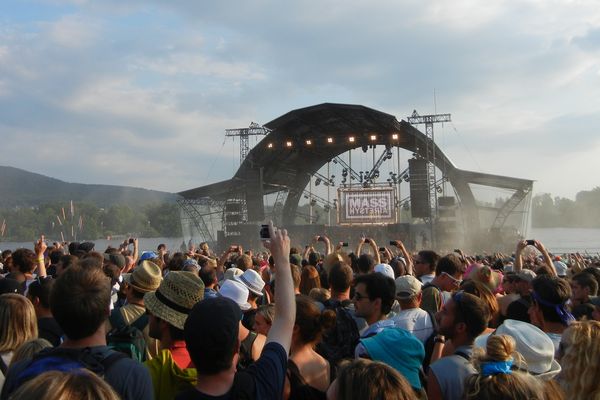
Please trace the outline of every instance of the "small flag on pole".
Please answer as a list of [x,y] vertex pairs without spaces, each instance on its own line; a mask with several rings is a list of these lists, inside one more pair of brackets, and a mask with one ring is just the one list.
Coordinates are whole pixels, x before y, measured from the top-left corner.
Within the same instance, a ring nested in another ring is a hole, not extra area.
[[63,220],[66,220],[65,210],[63,206],[62,208],[62,212]]
[[[62,225],[62,223],[60,218],[59,215],[55,216],[57,217],[58,222],[61,227]],[[64,213],[64,208],[63,211]]]
[[72,219],[74,216],[74,207],[72,199],[70,202],[71,214]]
[[6,223],[5,219],[4,219],[0,228],[0,232],[1,236],[5,236],[4,235],[6,228]]

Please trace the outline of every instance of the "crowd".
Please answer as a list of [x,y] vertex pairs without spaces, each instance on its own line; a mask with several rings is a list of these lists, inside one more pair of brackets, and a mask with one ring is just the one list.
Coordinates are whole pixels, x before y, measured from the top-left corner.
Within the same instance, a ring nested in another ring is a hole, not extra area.
[[97,250],[92,242],[47,244],[42,236],[33,248],[2,251],[2,276],[0,280],[0,400],[11,399],[306,399],[446,399],[540,399],[600,399],[600,259],[579,254],[552,255],[539,240],[518,241],[514,254],[470,255],[458,249],[442,256],[431,250],[409,251],[401,241],[391,239],[389,247],[378,247],[373,238],[360,238],[353,252],[322,234],[303,247],[293,247],[286,230],[270,226],[264,249],[252,251],[235,244],[219,255],[205,243],[172,253],[164,244],[153,250],[140,252],[136,238],[125,241],[120,247]]

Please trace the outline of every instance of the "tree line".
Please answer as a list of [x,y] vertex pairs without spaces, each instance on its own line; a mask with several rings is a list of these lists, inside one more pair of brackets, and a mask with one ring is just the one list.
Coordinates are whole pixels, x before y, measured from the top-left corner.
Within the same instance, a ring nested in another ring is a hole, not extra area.
[[8,209],[0,210],[0,231],[1,239],[5,241],[28,241],[43,234],[54,240],[92,240],[115,236],[158,237],[182,237],[179,207],[173,203],[160,203],[148,205],[138,208],[118,204],[103,209],[93,204],[84,202],[75,202],[71,207],[71,203],[49,203],[34,207]]
[[597,187],[592,190],[578,192],[574,200],[558,197],[553,197],[547,193],[535,195],[532,201],[532,226],[541,228],[560,227],[591,228],[600,228],[600,187]]

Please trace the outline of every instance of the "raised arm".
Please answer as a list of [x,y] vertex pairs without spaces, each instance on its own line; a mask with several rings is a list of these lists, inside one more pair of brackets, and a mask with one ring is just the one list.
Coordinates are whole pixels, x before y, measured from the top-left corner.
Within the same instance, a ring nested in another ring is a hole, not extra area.
[[273,321],[267,337],[266,343],[272,342],[276,342],[282,345],[287,353],[289,353],[292,334],[295,322],[296,310],[296,306],[293,283],[289,259],[290,249],[290,239],[285,229],[275,229],[271,221],[269,227],[270,239],[265,242],[265,246],[271,251],[277,271],[276,275],[275,308],[275,317]]
[[534,242],[534,246],[542,255],[544,259],[545,263],[550,269],[553,275],[553,276],[557,276],[556,270],[553,263],[551,258],[547,250],[543,244],[540,241],[536,240]]
[[406,262],[406,266],[407,274],[412,275],[413,273],[413,267],[414,265],[413,260],[411,255],[407,250],[405,246],[402,241],[398,240],[394,241],[396,247],[399,249],[403,256]]
[[46,271],[44,254],[47,248],[47,244],[46,244],[44,235],[41,235],[40,239],[37,240],[34,244],[34,249],[36,254],[37,260],[37,273],[38,277],[46,277],[47,275]]
[[381,258],[377,244],[373,238],[369,238],[368,243],[374,255],[376,265],[381,263]]
[[517,244],[517,246],[515,252],[515,258],[514,267],[513,269],[515,273],[521,272],[523,263],[522,257],[522,253],[524,249],[527,245],[527,241],[525,240],[520,240]]

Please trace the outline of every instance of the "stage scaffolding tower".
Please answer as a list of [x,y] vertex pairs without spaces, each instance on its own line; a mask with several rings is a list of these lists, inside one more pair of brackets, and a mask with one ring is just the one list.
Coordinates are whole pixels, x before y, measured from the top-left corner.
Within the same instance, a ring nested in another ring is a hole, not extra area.
[[[436,175],[436,152],[434,132],[434,123],[451,122],[451,114],[443,114],[419,115],[415,109],[411,116],[407,117],[407,122],[413,125],[425,124],[425,134],[426,138],[425,147],[425,158],[427,161],[427,182],[429,194],[430,210],[430,215],[427,221],[430,230],[432,246],[436,247],[436,241],[434,229],[434,222],[438,215],[438,181]],[[446,177],[442,177],[442,186]]]

